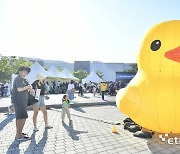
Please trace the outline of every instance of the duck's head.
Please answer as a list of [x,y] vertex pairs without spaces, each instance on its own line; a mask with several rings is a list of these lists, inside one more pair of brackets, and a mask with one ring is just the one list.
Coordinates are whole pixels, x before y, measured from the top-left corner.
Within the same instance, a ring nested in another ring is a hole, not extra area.
[[175,71],[180,72],[180,20],[171,20],[173,21],[169,21],[161,23],[155,26],[151,29],[148,32],[145,37],[141,47],[140,53],[138,57],[138,66],[140,70],[149,71],[156,71],[161,72],[166,71],[170,72]]

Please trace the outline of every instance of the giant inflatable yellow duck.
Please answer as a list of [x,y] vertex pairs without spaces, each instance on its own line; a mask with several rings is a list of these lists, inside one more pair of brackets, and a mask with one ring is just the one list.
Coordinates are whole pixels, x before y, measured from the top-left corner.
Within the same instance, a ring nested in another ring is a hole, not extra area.
[[118,108],[125,114],[132,118],[136,123],[145,128],[154,131],[164,133],[180,133],[180,20],[172,20],[174,21],[169,21],[158,24],[148,31],[143,41],[138,58],[138,71],[136,75],[126,88],[119,91],[116,97],[116,103]]

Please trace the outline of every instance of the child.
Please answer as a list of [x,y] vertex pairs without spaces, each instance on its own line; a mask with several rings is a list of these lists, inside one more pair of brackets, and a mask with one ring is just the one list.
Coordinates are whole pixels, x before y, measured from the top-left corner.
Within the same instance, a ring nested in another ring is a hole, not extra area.
[[67,95],[64,95],[62,101],[62,110],[61,114],[62,122],[64,122],[65,115],[66,113],[69,120],[69,122],[72,122],[70,112],[69,110],[70,102]]

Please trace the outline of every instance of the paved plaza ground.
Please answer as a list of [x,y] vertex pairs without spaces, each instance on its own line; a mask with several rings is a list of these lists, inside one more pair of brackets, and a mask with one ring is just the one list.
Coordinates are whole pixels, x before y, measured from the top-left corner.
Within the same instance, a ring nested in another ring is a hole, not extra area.
[[[114,154],[118,153],[122,154],[135,153],[143,153],[141,154],[155,153],[159,154],[164,153],[180,153],[180,145],[172,144],[174,145],[169,145],[166,141],[162,142],[159,138],[159,134],[155,134],[152,139],[143,139],[134,137],[133,134],[123,129],[123,125],[118,125],[117,127],[118,133],[114,135],[111,131],[114,123],[121,122],[127,117],[121,113],[114,105],[102,105],[98,106],[94,106],[71,108],[71,111],[73,123],[69,124],[68,120],[66,119],[64,124],[62,124],[60,116],[62,110],[58,108],[51,108],[48,112],[49,120],[49,124],[53,126],[53,129],[49,130],[44,130],[44,125],[42,113],[40,112],[38,116],[38,125],[39,131],[35,133],[33,130],[33,125],[32,120],[33,112],[28,110],[29,117],[25,125],[24,132],[28,133],[31,138],[31,140],[24,142],[19,142],[14,140],[15,134],[15,118],[14,114],[10,115],[4,113],[0,113],[0,154],[10,153],[15,154],[22,153],[33,154],[39,154],[44,153],[51,154],[55,153],[56,154],[74,154],[72,153],[81,154],[91,154],[95,153]],[[89,95],[89,101],[93,100],[92,96]],[[116,99],[114,97],[110,99]],[[86,97],[81,99],[87,99]]]
[[[96,94],[95,98],[92,93],[85,93],[83,97],[78,96],[77,92],[75,95],[74,103],[75,101],[78,104],[83,104],[81,103],[86,104],[91,103],[110,102],[114,102],[115,100],[115,96],[107,96],[106,94],[105,99],[103,102],[100,95],[98,94]],[[50,99],[46,100],[45,101],[46,105],[60,105],[62,102],[62,98],[64,94],[60,94],[56,95],[57,94],[51,94],[53,95],[48,95]],[[11,101],[10,97],[6,97],[8,98],[3,98],[1,99],[0,97],[0,107],[6,107],[10,105],[11,105]]]

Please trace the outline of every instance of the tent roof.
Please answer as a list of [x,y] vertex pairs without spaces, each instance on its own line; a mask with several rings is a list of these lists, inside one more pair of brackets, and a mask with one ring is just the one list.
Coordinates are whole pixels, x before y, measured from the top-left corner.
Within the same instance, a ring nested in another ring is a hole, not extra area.
[[36,80],[36,76],[39,72],[40,73],[45,76],[48,77],[55,77],[55,76],[48,72],[43,68],[42,67],[38,62],[35,62],[31,67],[31,71],[30,72],[27,76],[27,78],[30,84],[34,82]]
[[62,78],[66,78],[63,74],[58,71],[55,66],[51,66],[48,70],[48,72],[55,76],[55,77]]
[[64,68],[62,72],[60,73],[68,79],[73,80],[79,80],[79,79],[73,76],[68,70]]
[[93,82],[98,83],[102,81],[102,80],[93,70],[87,77],[82,80],[84,84],[86,82],[91,82],[89,81]]

